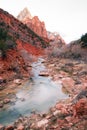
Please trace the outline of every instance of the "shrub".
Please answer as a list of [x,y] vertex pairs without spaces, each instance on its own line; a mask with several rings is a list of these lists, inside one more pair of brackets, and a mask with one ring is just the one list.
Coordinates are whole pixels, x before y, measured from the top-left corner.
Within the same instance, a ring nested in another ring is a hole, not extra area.
[[7,37],[7,31],[4,31],[1,27],[0,30],[0,42],[1,40],[6,41]]
[[2,55],[3,60],[6,56],[7,44],[6,46],[5,42],[0,40],[0,48]]
[[0,29],[0,49],[2,53],[2,57],[5,58],[6,57],[6,53],[7,45],[5,44],[7,36],[7,32],[5,31],[1,28]]
[[12,37],[8,35],[7,31],[2,28],[0,28],[0,50],[2,54],[2,58],[6,58],[6,53],[7,49],[11,48],[15,45],[14,44]]
[[83,47],[87,47],[87,33],[84,35],[82,35],[81,40],[82,44],[80,45]]

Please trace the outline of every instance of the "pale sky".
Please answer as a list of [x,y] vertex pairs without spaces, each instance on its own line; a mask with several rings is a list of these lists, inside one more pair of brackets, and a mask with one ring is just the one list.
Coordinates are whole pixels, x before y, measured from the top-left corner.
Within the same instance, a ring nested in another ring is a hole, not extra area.
[[4,9],[4,10],[8,11],[8,12],[16,17],[19,13],[22,10],[26,7],[27,7],[32,15],[33,16],[38,16],[40,20],[45,22],[46,28],[48,31],[55,32],[53,31],[60,33],[60,34],[64,39],[67,43],[76,39],[80,38],[81,35],[85,33],[87,33],[87,0],[0,0],[0,8]]

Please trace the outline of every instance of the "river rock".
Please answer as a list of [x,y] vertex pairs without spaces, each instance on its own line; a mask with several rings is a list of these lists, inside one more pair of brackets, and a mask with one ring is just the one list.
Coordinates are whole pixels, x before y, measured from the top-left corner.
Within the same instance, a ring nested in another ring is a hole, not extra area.
[[55,110],[57,111],[53,112],[54,117],[55,116],[61,113],[61,111],[59,110]]
[[5,130],[14,130],[14,129],[13,125],[10,125],[6,127]]
[[39,128],[48,123],[48,120],[46,119],[44,119],[40,121],[37,123],[37,125]]
[[20,79],[15,79],[14,82],[15,84],[20,85],[21,85],[21,83]]
[[6,87],[4,85],[0,85],[0,90],[2,90]]
[[72,78],[66,77],[68,78],[63,78],[62,80],[62,84],[64,88],[67,88],[65,89],[69,92],[72,92],[72,90],[74,87],[75,82]]
[[11,100],[7,98],[8,99],[4,99],[4,104],[6,104],[10,102]]
[[4,130],[4,126],[0,124],[0,130]]
[[24,130],[24,126],[23,125],[19,125],[17,129],[18,130]]
[[4,107],[3,106],[2,102],[1,104],[0,102],[0,108]]
[[21,98],[21,101],[24,102],[25,100],[25,98]]
[[61,103],[57,104],[56,105],[56,109],[60,110],[65,106]]
[[3,83],[4,79],[0,76],[0,84]]
[[51,68],[55,66],[55,64],[49,64],[48,67]]
[[49,76],[49,73],[44,71],[41,71],[39,74],[39,76]]
[[87,99],[85,98],[80,99],[73,107],[74,109],[74,117],[76,116],[80,117],[78,116],[84,116],[84,114],[87,118]]

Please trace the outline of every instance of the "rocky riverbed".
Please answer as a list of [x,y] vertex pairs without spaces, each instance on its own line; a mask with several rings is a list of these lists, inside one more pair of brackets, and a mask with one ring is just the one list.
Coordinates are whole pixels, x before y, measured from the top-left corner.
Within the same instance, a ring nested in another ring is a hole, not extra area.
[[12,124],[8,126],[4,127],[5,126],[0,125],[0,129],[3,130],[87,130],[87,68],[86,63],[82,61],[78,61],[66,59],[62,59],[54,58],[55,59],[51,60],[46,59],[44,62],[45,66],[47,66],[48,69],[46,74],[48,73],[53,79],[55,82],[60,83],[64,86],[62,87],[63,91],[69,94],[69,98],[68,99],[59,101],[54,107],[50,108],[49,112],[41,114],[33,112],[31,116],[27,117],[22,116]]
[[80,92],[81,90],[86,89],[87,85],[87,63],[83,62],[85,61],[81,61],[66,59],[56,59],[56,58],[51,61],[48,61],[49,63],[50,64],[46,63],[50,72],[50,74],[53,78],[53,80],[57,81],[62,83],[64,89],[65,88],[70,94],[74,95]]

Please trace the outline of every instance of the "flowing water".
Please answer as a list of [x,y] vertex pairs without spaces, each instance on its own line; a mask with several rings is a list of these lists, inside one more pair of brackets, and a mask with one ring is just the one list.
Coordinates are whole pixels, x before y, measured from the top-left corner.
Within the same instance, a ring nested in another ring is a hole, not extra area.
[[28,116],[34,111],[35,111],[39,113],[43,113],[48,111],[51,107],[55,105],[57,101],[67,98],[67,95],[62,92],[61,87],[62,87],[61,84],[56,84],[56,83],[52,81],[51,77],[47,77],[39,76],[40,71],[46,70],[46,69],[42,62],[43,60],[42,58],[38,58],[38,61],[33,63],[32,66],[32,72],[34,75],[31,82],[30,81],[26,82],[22,89],[19,89],[17,93],[16,92],[17,100],[15,103],[16,104],[11,105],[8,107],[0,111],[0,124],[4,124],[5,125],[9,124],[13,122],[22,115],[26,116],[27,114]]

